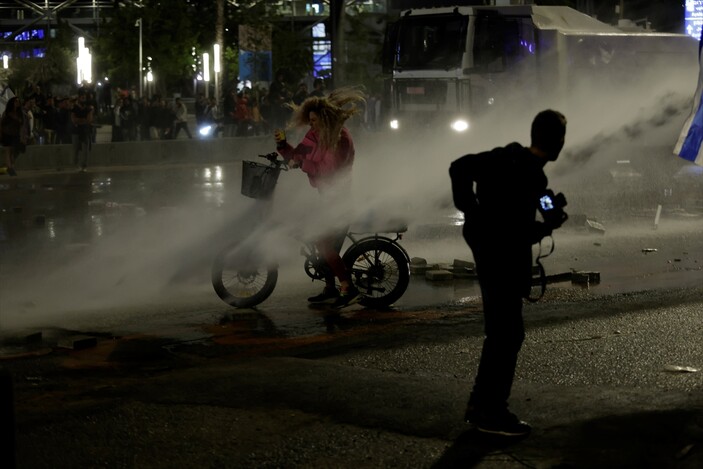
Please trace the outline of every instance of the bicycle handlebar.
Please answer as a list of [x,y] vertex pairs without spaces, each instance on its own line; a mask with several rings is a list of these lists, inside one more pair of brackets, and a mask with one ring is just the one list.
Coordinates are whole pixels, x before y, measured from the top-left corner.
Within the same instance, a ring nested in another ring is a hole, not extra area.
[[283,160],[278,159],[279,154],[276,152],[272,152],[264,155],[258,155],[259,157],[267,159],[272,166],[278,167],[282,167],[282,169],[287,170],[289,169],[287,163]]

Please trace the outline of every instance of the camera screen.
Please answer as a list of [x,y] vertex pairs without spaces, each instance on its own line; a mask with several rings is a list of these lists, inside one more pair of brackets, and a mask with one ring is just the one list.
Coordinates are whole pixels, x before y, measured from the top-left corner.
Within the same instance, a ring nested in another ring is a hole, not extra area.
[[554,207],[553,202],[550,196],[549,195],[545,195],[540,198],[540,205],[542,210],[545,211],[552,210]]

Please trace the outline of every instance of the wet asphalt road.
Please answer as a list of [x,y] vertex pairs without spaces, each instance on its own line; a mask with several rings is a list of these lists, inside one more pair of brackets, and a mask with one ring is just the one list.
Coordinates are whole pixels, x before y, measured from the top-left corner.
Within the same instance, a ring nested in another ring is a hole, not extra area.
[[[247,216],[257,208],[256,202],[239,195],[241,171],[239,162],[215,166],[193,165],[129,168],[92,168],[87,174],[71,171],[34,171],[0,181],[0,278],[4,279],[0,299],[0,320],[6,330],[34,327],[90,330],[122,334],[161,328],[167,322],[172,330],[188,324],[212,321],[212,316],[223,316],[234,310],[216,297],[210,284],[210,264],[215,253],[236,234],[253,227]],[[293,239],[285,239],[281,248],[281,277],[274,295],[261,307],[286,333],[304,335],[318,333],[320,325],[315,313],[298,317],[290,310],[304,304],[304,298],[318,292],[322,284],[312,283],[303,271],[303,260]],[[449,210],[421,228],[422,234],[413,241],[412,227],[401,242],[413,256],[424,256],[431,262],[446,262],[468,257]],[[478,293],[473,282],[431,284],[414,277],[411,288],[396,306],[403,308],[414,308]],[[446,243],[448,235],[451,246],[444,252],[434,252],[435,241],[440,238]]]
[[[574,224],[555,235],[556,251],[544,262],[548,274],[578,270],[599,271],[602,283],[584,289],[566,282],[551,284],[543,301],[525,308],[529,335],[521,355],[512,408],[537,428],[529,439],[508,444],[480,438],[460,421],[481,345],[480,303],[476,283],[466,280],[435,284],[415,276],[407,293],[390,312],[366,311],[356,305],[338,316],[305,307],[304,298],[320,288],[305,278],[294,246],[285,255],[279,288],[258,310],[235,310],[219,301],[209,285],[209,258],[232,229],[232,205],[238,203],[238,165],[215,167],[187,166],[163,168],[95,169],[86,174],[46,172],[1,180],[3,254],[0,258],[0,317],[4,338],[1,363],[15,375],[19,467],[699,467],[703,457],[703,373],[673,367],[702,368],[703,221],[697,213],[666,210],[655,231],[651,211],[605,224],[605,235]],[[402,242],[411,254],[435,263],[469,258],[449,210],[412,226]],[[59,343],[77,335],[96,338],[96,345],[80,351],[61,348]],[[26,335],[41,330],[42,338]]]
[[[87,174],[73,171],[35,171],[0,180],[0,320],[4,330],[36,327],[96,331],[118,335],[167,329],[190,335],[190,325],[217,321],[231,314],[241,314],[216,298],[209,282],[209,267],[215,252],[235,234],[251,228],[246,215],[256,210],[255,202],[239,194],[241,171],[240,162],[218,165],[180,165],[91,169]],[[697,213],[666,208],[655,231],[653,210],[643,210],[622,220],[615,216],[605,224],[605,234],[585,228],[578,214],[555,237],[555,252],[543,261],[549,276],[578,270],[599,272],[601,283],[590,287],[595,295],[662,287],[698,285],[701,279],[701,262],[697,242],[703,221]],[[320,313],[304,308],[304,298],[319,291],[321,285],[305,276],[295,240],[285,239],[280,247],[281,276],[274,294],[260,307],[281,334],[294,336],[324,333],[326,327]],[[457,213],[445,205],[411,221],[401,243],[412,257],[421,257],[432,263],[451,263],[455,259],[472,260],[457,226]],[[478,301],[478,288],[474,281],[430,282],[414,275],[409,290],[394,306],[398,310],[416,310],[447,303]],[[569,281],[556,285],[571,288]]]
[[511,409],[534,425],[533,435],[524,440],[503,440],[482,436],[460,421],[481,345],[480,305],[470,300],[461,305],[379,314],[354,311],[326,319],[327,333],[310,336],[278,335],[269,315],[241,312],[210,326],[198,325],[209,336],[194,340],[174,340],[167,329],[160,335],[102,336],[95,347],[72,351],[46,345],[20,357],[4,357],[2,363],[15,377],[19,467],[46,468],[101,467],[130,468],[253,467],[554,468],[630,467],[697,468],[703,461],[703,375],[701,371],[703,320],[701,287],[599,296],[584,290],[553,288],[543,302],[526,307],[527,338],[521,354],[511,402]]

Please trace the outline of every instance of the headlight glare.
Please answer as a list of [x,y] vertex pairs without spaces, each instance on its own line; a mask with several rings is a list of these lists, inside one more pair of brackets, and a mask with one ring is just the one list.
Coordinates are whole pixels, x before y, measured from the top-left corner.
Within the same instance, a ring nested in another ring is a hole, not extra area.
[[451,125],[451,127],[454,131],[458,132],[462,132],[466,131],[469,127],[469,122],[463,119],[458,119],[454,121],[453,121]]

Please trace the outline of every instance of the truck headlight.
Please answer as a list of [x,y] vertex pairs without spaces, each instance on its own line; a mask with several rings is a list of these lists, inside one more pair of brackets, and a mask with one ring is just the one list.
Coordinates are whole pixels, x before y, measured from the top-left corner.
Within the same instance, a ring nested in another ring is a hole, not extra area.
[[469,122],[463,119],[457,119],[451,123],[451,127],[454,131],[458,132],[462,132],[466,131],[469,127]]

